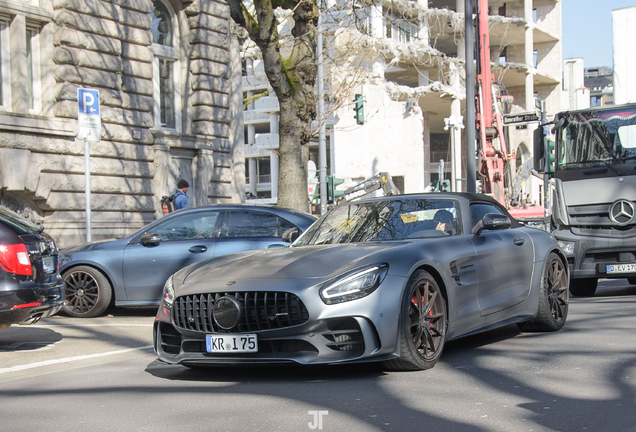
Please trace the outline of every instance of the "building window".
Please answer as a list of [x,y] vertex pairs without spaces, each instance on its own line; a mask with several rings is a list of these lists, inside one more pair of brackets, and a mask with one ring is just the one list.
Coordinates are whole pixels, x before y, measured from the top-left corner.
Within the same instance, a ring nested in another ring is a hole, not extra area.
[[500,52],[498,62],[499,64],[503,64],[507,62],[507,47],[503,47]]
[[537,13],[537,9],[536,8],[532,10],[532,17],[533,23],[537,23],[538,17]]
[[408,43],[412,40],[418,39],[418,26],[406,20],[396,18],[390,15],[383,17],[384,21],[385,35],[386,38]]
[[258,172],[258,183],[271,183],[271,169],[270,158],[258,158],[257,166]]
[[160,0],[154,0],[153,5],[151,32],[153,37],[153,43],[151,48],[155,56],[153,63],[153,76],[155,107],[155,122],[157,128],[177,130],[179,133],[181,129],[180,92],[180,69],[179,34],[176,16],[169,4],[164,3]]
[[535,50],[533,52],[533,67],[536,68],[538,67],[538,52],[539,51]]
[[11,87],[10,64],[9,26],[7,22],[0,21],[0,107],[7,109],[10,109],[11,105]]
[[27,82],[27,89],[28,109],[33,112],[41,112],[41,99],[39,50],[39,29],[35,27],[27,25],[26,32],[26,52],[27,60],[26,64]]

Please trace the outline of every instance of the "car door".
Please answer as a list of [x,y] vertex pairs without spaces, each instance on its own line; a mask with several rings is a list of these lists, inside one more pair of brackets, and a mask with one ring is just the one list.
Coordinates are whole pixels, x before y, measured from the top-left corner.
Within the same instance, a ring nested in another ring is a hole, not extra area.
[[[477,296],[482,316],[489,315],[515,305],[526,299],[529,293],[534,259],[534,249],[532,241],[529,235],[518,228],[507,228],[496,230],[482,230],[480,234],[472,236],[472,240],[476,250],[478,274],[478,285]],[[474,227],[482,219],[485,214],[492,213],[503,214],[496,206],[489,204],[471,204],[471,219]]]
[[173,273],[186,266],[204,259],[213,257],[217,240],[219,216],[221,212],[207,210],[199,212],[188,212],[168,219],[164,222],[153,227],[152,231],[160,236],[161,241],[156,244],[148,245],[142,244],[140,235],[133,239],[125,248],[123,259],[123,278],[128,301],[147,301],[155,300],[159,301],[164,283]]
[[271,213],[258,210],[241,209],[229,211],[225,213],[215,251],[215,256],[218,256],[250,250],[262,249],[287,245],[282,240],[282,235],[287,229],[295,227],[292,223],[283,218]]

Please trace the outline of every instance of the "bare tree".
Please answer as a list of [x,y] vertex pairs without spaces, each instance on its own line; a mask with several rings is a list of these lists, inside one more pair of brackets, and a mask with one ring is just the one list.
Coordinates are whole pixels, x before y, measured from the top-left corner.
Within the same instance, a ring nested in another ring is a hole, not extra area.
[[[308,143],[311,137],[311,122],[315,118],[317,99],[315,88],[317,71],[316,56],[316,29],[319,13],[316,0],[228,0],[232,17],[236,23],[246,29],[250,38],[261,51],[266,75],[278,99],[280,107],[279,138],[279,175],[278,204],[306,212],[308,208],[307,181],[307,165],[309,156]],[[293,47],[289,56],[285,59],[281,53],[281,39],[278,32],[278,20],[275,13],[277,7],[291,12],[294,23],[292,31]]]

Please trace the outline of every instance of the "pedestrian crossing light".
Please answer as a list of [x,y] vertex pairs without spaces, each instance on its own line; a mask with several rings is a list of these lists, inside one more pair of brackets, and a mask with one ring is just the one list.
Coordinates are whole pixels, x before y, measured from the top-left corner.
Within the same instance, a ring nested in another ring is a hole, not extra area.
[[553,173],[555,172],[555,162],[556,158],[555,153],[555,141],[551,140],[552,139],[547,139],[547,161],[548,165],[547,170],[548,172]]
[[360,94],[356,94],[355,97],[354,101],[353,101],[355,105],[354,109],[356,113],[355,117],[357,124],[362,125],[364,124],[364,105],[363,96]]
[[344,191],[335,190],[335,186],[342,184],[344,181],[344,179],[336,178],[332,176],[326,176],[327,190],[327,204],[333,204],[336,198],[338,198],[344,195]]

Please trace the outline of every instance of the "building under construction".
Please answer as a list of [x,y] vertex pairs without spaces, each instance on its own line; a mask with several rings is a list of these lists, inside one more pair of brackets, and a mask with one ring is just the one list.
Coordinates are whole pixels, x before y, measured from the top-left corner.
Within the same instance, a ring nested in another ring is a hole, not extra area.
[[[464,0],[401,1],[335,1],[323,5],[322,27],[325,38],[325,74],[327,110],[327,174],[354,182],[374,175],[381,171],[389,172],[400,189],[405,193],[421,192],[441,176],[449,181],[452,190],[466,190],[465,112],[466,108],[465,72]],[[562,71],[561,26],[561,2],[554,0],[490,0],[488,4],[488,30],[490,38],[490,56],[497,106],[501,113],[533,113],[542,105],[548,117],[562,109],[561,84]],[[250,104],[244,112],[248,196],[275,200],[277,193],[278,106],[274,92]],[[511,179],[520,165],[532,156],[532,131],[538,126],[536,121],[511,123],[506,127],[508,167]],[[268,85],[260,61],[252,48],[244,49],[243,91],[249,96],[267,91]],[[522,197],[534,201],[540,200],[542,183],[537,180],[524,182]],[[318,145],[312,145],[310,158],[318,165]],[[363,101],[363,117],[356,110],[355,98]]]

